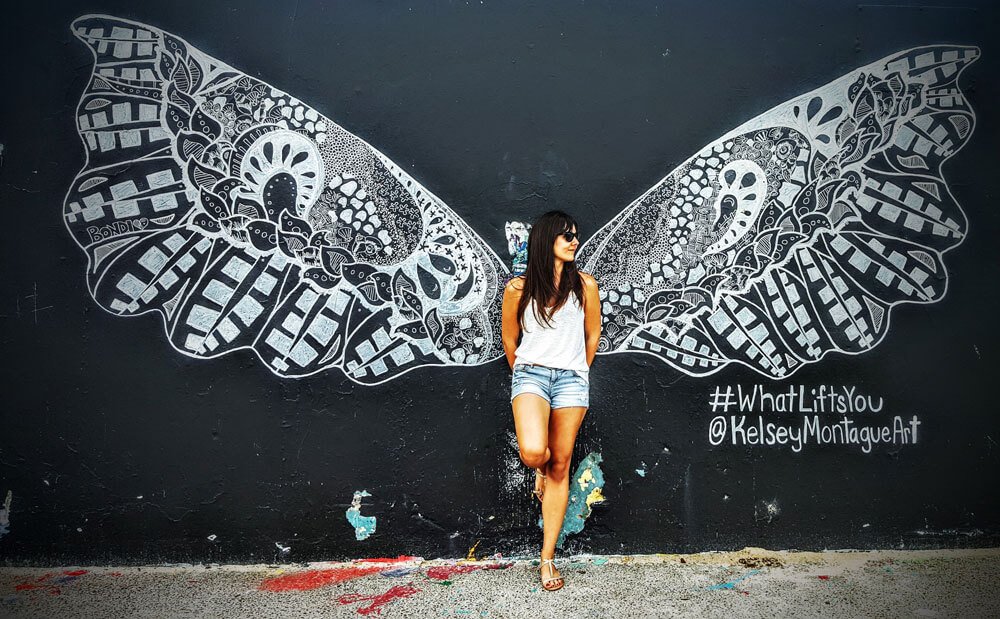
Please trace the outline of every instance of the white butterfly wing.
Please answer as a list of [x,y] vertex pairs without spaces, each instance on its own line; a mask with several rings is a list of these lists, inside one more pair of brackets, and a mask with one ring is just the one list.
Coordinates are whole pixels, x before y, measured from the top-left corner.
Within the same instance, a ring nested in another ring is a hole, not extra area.
[[64,204],[65,224],[88,258],[87,281],[95,301],[118,316],[160,312],[173,347],[189,356],[212,357],[248,347],[277,375],[298,377],[337,367],[358,383],[376,384],[423,365],[478,364],[500,357],[499,308],[506,268],[500,260],[454,212],[376,149],[289,95],[205,55],[173,35],[139,23],[106,16],[86,16],[74,21],[73,31],[95,54],[95,68],[77,110],[78,129],[87,151],[87,163],[74,180]]
[[948,282],[942,255],[965,238],[966,218],[945,184],[941,165],[967,142],[976,120],[957,83],[962,69],[979,56],[978,48],[932,45],[902,52],[857,70],[821,88],[772,109],[717,140],[669,174],[594,235],[579,252],[578,262],[600,282],[604,322],[600,353],[642,352],[652,354],[690,375],[707,375],[735,361],[774,378],[785,377],[832,351],[857,354],[873,348],[888,330],[891,307],[903,303],[930,303],[943,297]]

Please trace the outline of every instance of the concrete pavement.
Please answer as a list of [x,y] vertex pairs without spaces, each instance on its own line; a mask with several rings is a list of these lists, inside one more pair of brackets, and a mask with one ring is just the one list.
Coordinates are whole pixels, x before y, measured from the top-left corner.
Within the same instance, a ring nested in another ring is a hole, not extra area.
[[537,567],[532,560],[494,557],[478,561],[424,560],[412,557],[301,565],[109,567],[0,568],[0,617],[76,618],[257,617],[462,617],[469,618],[604,617],[1000,617],[1000,549],[810,553],[776,552],[749,548],[741,551],[685,555],[579,556],[557,560],[567,584],[560,592],[545,592],[539,586]]

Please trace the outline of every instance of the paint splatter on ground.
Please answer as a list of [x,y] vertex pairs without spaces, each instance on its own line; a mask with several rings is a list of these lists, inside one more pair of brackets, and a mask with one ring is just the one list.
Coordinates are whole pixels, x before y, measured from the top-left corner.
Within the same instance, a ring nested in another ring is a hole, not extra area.
[[[592,505],[606,500],[602,493],[602,489],[605,483],[604,477],[600,465],[603,459],[599,453],[594,452],[587,455],[580,463],[570,481],[569,496],[566,513],[562,529],[557,541],[557,547],[562,548],[566,537],[582,531],[586,520],[592,514]],[[543,528],[543,520],[539,516],[538,527]]]
[[[547,617],[685,617],[722,616],[786,617],[821,616],[838,619],[908,615],[971,617],[995,616],[1000,603],[1000,550],[792,553],[753,548],[734,552],[630,556],[573,555],[565,557],[559,564],[588,566],[586,575],[565,569],[566,587],[560,594],[547,594],[540,589],[538,571],[531,560],[516,560],[512,568],[453,575],[454,583],[446,587],[420,573],[434,567],[471,565],[461,560],[420,561],[420,570],[401,580],[390,580],[374,572],[365,578],[303,593],[277,593],[257,590],[262,580],[279,575],[276,569],[260,565],[246,566],[95,567],[69,584],[56,584],[57,579],[74,577],[78,569],[0,568],[0,617],[72,617],[101,619],[125,614],[149,617],[211,617],[220,619],[290,616],[305,618],[348,617],[507,617],[511,619]],[[418,565],[372,561],[367,562],[281,566],[290,573],[339,568],[401,569]],[[737,580],[751,571],[738,566],[737,558],[775,556],[785,567],[765,568],[748,580]],[[396,584],[420,589],[420,593],[377,599]],[[342,605],[337,599],[344,594],[359,594],[356,602]],[[895,574],[885,573],[889,558],[894,558]],[[48,594],[48,586],[61,587],[61,594]],[[15,592],[17,583],[35,586]],[[367,615],[357,611],[375,606]]]
[[480,566],[470,565],[451,565],[447,566],[436,566],[427,569],[426,576],[431,579],[438,580],[448,580],[452,576],[456,574],[464,574],[473,572],[481,569]]
[[364,516],[360,514],[362,498],[371,496],[367,491],[361,490],[354,493],[351,506],[346,512],[346,517],[348,521],[355,529],[356,539],[360,541],[366,539],[375,532],[376,526],[376,517],[372,516]]
[[60,595],[62,591],[61,585],[65,585],[73,582],[89,572],[86,570],[73,570],[71,571],[63,571],[61,576],[57,577],[55,573],[46,573],[39,577],[32,580],[22,582],[15,585],[14,589],[16,592],[29,591],[45,591],[52,595]]
[[412,583],[407,585],[400,585],[394,586],[382,594],[376,595],[347,594],[339,596],[338,601],[342,606],[359,602],[370,601],[370,605],[358,607],[357,612],[362,615],[380,614],[383,607],[397,599],[409,597],[417,593],[421,590],[413,587]]
[[[373,558],[356,560],[353,565],[326,569],[315,569],[267,578],[259,585],[258,590],[274,592],[297,591],[306,591],[337,584],[375,574],[390,578],[407,576],[419,573],[422,569],[420,565],[386,567],[401,563],[422,561],[421,557],[400,556],[394,559],[386,558]],[[424,573],[426,578],[444,584],[449,584],[452,576],[482,570],[506,569],[512,566],[513,562],[499,563],[487,563],[439,565],[428,567]]]
[[706,589],[711,591],[720,590],[736,590],[736,584],[743,581],[760,572],[760,570],[751,570],[751,571],[739,577],[729,581],[707,587]]
[[408,575],[418,571],[421,569],[418,567],[401,567],[380,572],[380,575],[387,577],[400,577]]
[[316,570],[310,570],[266,579],[259,585],[259,590],[277,592],[292,591],[306,591],[347,581],[380,572],[382,568],[374,566],[359,567],[355,566]]

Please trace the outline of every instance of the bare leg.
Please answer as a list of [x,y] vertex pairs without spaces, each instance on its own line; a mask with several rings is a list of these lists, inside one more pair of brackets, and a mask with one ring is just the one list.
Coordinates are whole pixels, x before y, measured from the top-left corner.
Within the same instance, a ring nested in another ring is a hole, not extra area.
[[[549,418],[548,429],[548,442],[550,454],[546,469],[547,479],[542,508],[543,526],[543,544],[541,554],[543,560],[553,558],[557,541],[564,521],[568,501],[570,461],[577,434],[587,409],[582,407],[553,409]],[[559,576],[553,565],[550,574],[543,572],[543,577]],[[560,582],[553,582],[553,586],[559,586]]]
[[547,445],[549,432],[550,407],[548,401],[543,397],[530,393],[522,393],[514,398],[512,405],[520,458],[525,465],[533,469],[543,469],[550,458],[550,450]]

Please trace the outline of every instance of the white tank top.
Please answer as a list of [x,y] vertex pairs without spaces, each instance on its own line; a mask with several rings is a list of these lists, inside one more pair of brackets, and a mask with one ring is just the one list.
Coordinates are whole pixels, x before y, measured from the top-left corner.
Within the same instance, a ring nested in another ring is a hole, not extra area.
[[589,367],[586,360],[584,321],[584,311],[574,294],[571,292],[565,303],[550,318],[551,326],[547,327],[537,321],[534,312],[535,302],[530,300],[523,317],[522,340],[515,352],[515,364],[522,363],[538,365],[554,368],[589,372]]

